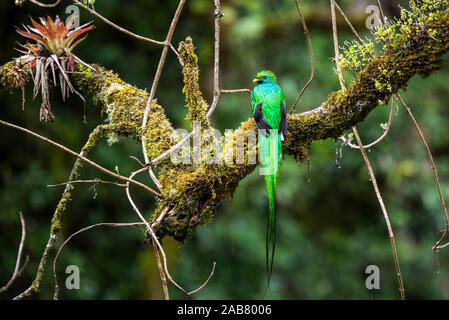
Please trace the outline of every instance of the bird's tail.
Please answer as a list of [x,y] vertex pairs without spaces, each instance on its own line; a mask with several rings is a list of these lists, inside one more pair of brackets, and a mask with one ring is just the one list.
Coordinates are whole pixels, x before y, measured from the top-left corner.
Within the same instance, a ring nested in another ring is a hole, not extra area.
[[271,131],[267,136],[260,135],[260,147],[262,165],[261,172],[264,176],[266,183],[267,193],[269,204],[269,213],[267,221],[266,248],[266,265],[268,285],[270,281],[274,261],[276,228],[276,222],[275,205],[277,181],[279,173],[279,163],[282,156],[281,138],[281,134],[275,131]]

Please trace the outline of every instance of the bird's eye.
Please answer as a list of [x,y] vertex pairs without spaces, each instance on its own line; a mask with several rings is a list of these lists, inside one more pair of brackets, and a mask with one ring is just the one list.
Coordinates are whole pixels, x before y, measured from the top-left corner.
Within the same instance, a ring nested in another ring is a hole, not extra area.
[[268,78],[265,76],[263,76],[263,79],[266,80]]

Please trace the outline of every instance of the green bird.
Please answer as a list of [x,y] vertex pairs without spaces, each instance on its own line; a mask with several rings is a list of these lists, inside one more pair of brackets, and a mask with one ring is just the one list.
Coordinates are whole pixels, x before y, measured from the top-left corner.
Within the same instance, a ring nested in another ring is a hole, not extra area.
[[269,212],[267,224],[266,245],[266,264],[268,285],[270,281],[274,261],[275,245],[275,238],[276,218],[275,209],[276,187],[279,174],[279,164],[282,157],[282,142],[287,132],[286,102],[282,90],[276,82],[276,77],[273,72],[264,70],[257,73],[256,78],[252,81],[257,84],[252,91],[251,96],[251,106],[253,115],[259,134],[258,140],[259,154],[259,159],[262,165],[261,172],[265,179],[269,205]]

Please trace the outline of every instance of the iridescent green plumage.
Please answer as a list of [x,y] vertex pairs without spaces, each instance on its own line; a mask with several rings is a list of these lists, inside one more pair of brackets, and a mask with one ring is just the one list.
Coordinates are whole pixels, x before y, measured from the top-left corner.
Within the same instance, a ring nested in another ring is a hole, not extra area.
[[256,125],[259,131],[259,157],[262,164],[261,173],[265,177],[268,198],[269,202],[269,212],[267,226],[266,251],[266,263],[268,283],[269,283],[274,262],[276,217],[275,210],[276,189],[279,172],[279,163],[282,156],[282,146],[281,142],[285,136],[287,128],[286,111],[286,102],[282,90],[276,83],[276,76],[270,71],[260,71],[253,81],[257,83],[251,94],[251,106]]

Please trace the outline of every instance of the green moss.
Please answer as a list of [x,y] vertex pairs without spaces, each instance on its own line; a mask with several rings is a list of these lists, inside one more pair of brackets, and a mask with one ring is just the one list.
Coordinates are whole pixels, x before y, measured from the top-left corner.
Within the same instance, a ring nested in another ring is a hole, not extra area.
[[[361,67],[354,81],[347,89],[332,93],[320,107],[305,113],[288,115],[288,131],[283,146],[284,154],[293,156],[298,160],[310,159],[310,144],[317,139],[337,138],[357,123],[362,121],[380,102],[388,100],[392,94],[405,87],[409,79],[417,73],[426,76],[440,69],[442,55],[449,50],[449,16],[447,11],[443,11],[421,20],[428,32],[419,34],[418,38],[409,37],[414,26],[395,29],[395,40],[386,45],[381,56],[375,57]],[[234,138],[228,145],[234,152],[234,163],[226,165],[174,165],[169,158],[157,163],[157,174],[163,186],[161,191],[163,198],[158,200],[158,206],[153,219],[168,206],[171,211],[157,228],[158,236],[170,235],[179,241],[183,241],[194,233],[195,228],[212,220],[218,205],[223,199],[233,194],[241,180],[255,169],[256,165],[247,163],[247,156],[244,164],[235,164],[236,137],[243,137],[244,130],[255,130],[254,120],[250,119],[242,124],[234,133]],[[126,83],[113,73],[95,65],[96,72],[78,64],[79,74],[73,74],[74,81],[79,88],[90,93],[94,99],[105,107],[111,127],[103,130],[101,136],[130,136],[139,141],[142,134],[146,137],[146,149],[150,157],[155,158],[172,147],[173,143],[170,138],[174,131],[165,114],[164,108],[153,100],[147,127],[141,130],[142,119],[148,97],[148,93]],[[202,98],[198,83],[198,62],[191,39],[187,38],[179,47],[184,63],[184,90],[189,120],[203,120],[207,111],[207,105]],[[60,216],[56,216],[52,230],[60,230]],[[61,212],[63,212],[70,198],[68,196],[61,201]],[[370,47],[362,47],[352,51],[369,52]],[[87,142],[86,149],[95,144],[96,139]],[[243,146],[248,151],[247,143]]]
[[[412,1],[411,11],[403,11],[401,19],[378,31],[378,40],[385,42],[382,55],[367,61],[358,61],[354,58],[370,51],[371,47],[357,47],[350,50],[348,64],[354,66],[358,73],[355,80],[347,89],[332,93],[320,107],[305,113],[288,115],[288,132],[283,145],[284,153],[299,160],[310,159],[310,144],[315,140],[340,137],[344,132],[363,120],[379,103],[387,101],[393,94],[406,87],[408,80],[416,74],[427,76],[440,69],[443,54],[449,51],[449,11],[442,11],[440,4],[446,5],[447,1],[425,0],[417,7],[417,1]],[[174,165],[167,159],[157,164],[158,175],[163,187],[161,191],[163,197],[157,200],[159,205],[152,216],[154,220],[167,206],[171,210],[156,229],[158,236],[171,236],[181,242],[192,235],[196,227],[212,221],[219,203],[234,192],[242,179],[253,171],[256,165],[247,163],[247,156],[244,164],[214,165]],[[94,100],[105,107],[109,124],[97,127],[91,134],[81,153],[86,156],[100,138],[127,136],[139,141],[143,133],[146,138],[146,149],[151,158],[161,155],[174,144],[170,139],[173,129],[165,114],[164,108],[152,101],[147,128],[141,129],[142,119],[148,97],[148,93],[125,83],[114,73],[96,65],[94,70],[78,64],[72,78],[78,89],[91,94]],[[184,63],[184,88],[189,120],[203,121],[203,129],[210,124],[204,121],[208,106],[202,97],[198,84],[199,70],[192,40],[188,37],[179,47]],[[72,185],[68,184],[55,211],[51,226],[51,236],[39,265],[37,275],[29,291],[37,292],[44,273],[44,268],[50,251],[61,228],[61,221],[71,200]],[[14,84],[11,71],[19,65],[11,61],[0,68],[0,88],[13,88]],[[242,137],[244,130],[255,130],[255,122],[251,119],[241,124],[229,146],[235,151],[236,138]],[[78,158],[68,180],[76,179],[83,164]],[[247,142],[243,148],[248,151]]]
[[104,102],[105,98],[103,94],[105,90],[109,85],[113,84],[117,85],[118,84],[126,85],[124,81],[120,79],[118,75],[96,64],[91,65],[95,70],[95,71],[88,67],[78,63],[75,67],[75,73],[71,76],[77,88],[81,91],[88,92],[93,96],[96,101]]
[[345,49],[342,53],[340,64],[342,69],[348,70],[354,73],[358,72],[364,68],[371,61],[374,54],[374,45],[370,42],[362,44],[355,40],[351,42],[345,42]]
[[24,87],[29,79],[29,70],[28,64],[22,63],[20,59],[15,59],[11,61],[0,67],[0,89],[5,88],[11,89],[22,88]]
[[401,8],[400,19],[395,19],[385,25],[378,28],[375,33],[375,38],[377,42],[384,44],[384,49],[390,47],[397,49],[410,45],[410,42],[418,41],[415,39],[424,36],[436,37],[438,32],[437,29],[433,29],[430,25],[438,21],[443,11],[447,9],[448,1],[444,0],[426,0],[422,1],[414,0],[410,0],[409,5],[409,9]]
[[[167,206],[172,205],[176,214],[165,218],[157,231],[160,236],[167,235],[174,237],[177,241],[183,241],[192,235],[196,227],[211,222],[216,212],[216,208],[219,203],[234,192],[242,178],[252,172],[256,166],[247,164],[248,156],[245,157],[245,163],[241,164],[235,164],[235,152],[234,155],[234,163],[227,165],[223,164],[211,165],[199,165],[194,171],[179,172],[170,180],[163,192],[163,199],[159,206],[159,212]],[[244,136],[245,130],[256,130],[253,119],[243,122],[238,130],[234,132],[232,143],[234,148],[237,140]],[[244,143],[245,155],[248,151],[248,141],[242,140]]]
[[0,84],[4,87],[10,87],[11,85],[11,81],[10,77],[8,77],[9,72],[12,70],[12,67],[14,63],[14,61],[10,61],[1,67],[0,72],[1,76],[0,80]]
[[192,39],[188,36],[185,41],[180,43],[178,49],[184,63],[183,69],[184,83],[183,92],[186,98],[186,105],[188,109],[187,119],[191,121],[200,121],[203,127],[205,128],[209,126],[209,122],[206,118],[206,114],[208,109],[208,105],[203,98],[199,86],[199,77],[198,58],[195,53]]
[[[51,222],[51,226],[50,230],[51,234],[55,234],[59,232],[61,228],[61,220],[62,216],[66,210],[68,205],[72,201],[71,195],[74,188],[73,184],[67,184],[65,188],[64,192],[56,208]],[[117,126],[111,125],[103,125],[97,127],[89,136],[88,140],[84,146],[81,151],[81,155],[86,156],[94,147],[99,140],[105,137],[112,132],[118,131],[118,129],[122,129]],[[77,159],[69,177],[69,181],[75,180],[79,177],[79,173],[83,165],[83,160]],[[128,127],[128,131],[131,135],[130,131]]]

